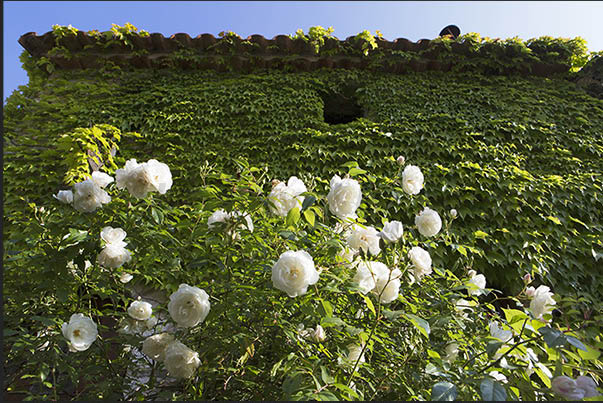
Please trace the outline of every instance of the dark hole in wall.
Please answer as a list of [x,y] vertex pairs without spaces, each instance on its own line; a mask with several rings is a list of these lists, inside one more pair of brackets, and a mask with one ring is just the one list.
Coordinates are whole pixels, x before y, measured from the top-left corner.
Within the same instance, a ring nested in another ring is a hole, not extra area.
[[356,93],[358,87],[353,85],[340,89],[339,91],[323,92],[320,95],[324,103],[324,107],[323,112],[324,122],[332,125],[349,123],[366,116],[364,109],[359,105]]

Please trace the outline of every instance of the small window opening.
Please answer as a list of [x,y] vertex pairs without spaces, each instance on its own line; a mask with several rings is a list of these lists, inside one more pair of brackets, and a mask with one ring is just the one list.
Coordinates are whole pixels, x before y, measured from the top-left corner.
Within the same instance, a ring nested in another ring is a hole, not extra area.
[[354,121],[361,117],[365,117],[365,113],[363,109],[358,103],[355,93],[357,88],[355,87],[349,87],[340,92],[332,92],[320,94],[324,104],[323,114],[325,123],[332,125],[349,123]]

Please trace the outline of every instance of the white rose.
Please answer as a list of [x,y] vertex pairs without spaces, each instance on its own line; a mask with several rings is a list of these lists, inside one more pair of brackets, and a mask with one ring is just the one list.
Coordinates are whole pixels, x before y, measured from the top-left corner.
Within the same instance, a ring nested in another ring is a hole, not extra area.
[[132,280],[133,276],[130,274],[125,272],[121,274],[119,279],[120,281],[121,282],[125,284]]
[[107,226],[102,229],[101,234],[101,239],[105,241],[106,244],[110,244],[114,245],[125,246],[124,240],[127,234],[123,229],[119,228],[114,228]]
[[245,227],[251,232],[253,232],[254,228],[254,226],[251,218],[249,214],[245,212],[235,211],[233,211],[230,218],[234,221],[239,221],[239,217],[243,217],[245,222],[239,225],[238,228],[245,228]]
[[468,312],[472,312],[473,310],[473,305],[471,302],[464,299],[459,299],[455,304],[456,309],[462,317],[467,318],[468,316]]
[[186,327],[190,327],[195,326],[199,323],[204,321],[210,310],[209,296],[204,290],[184,284],[180,284],[179,289],[170,295],[170,301],[168,304],[168,310],[172,318],[179,326]]
[[508,381],[507,377],[503,374],[497,371],[492,371],[488,373],[489,376],[500,382],[504,383],[508,383]]
[[405,166],[402,176],[402,185],[403,189],[406,193],[411,195],[415,195],[419,193],[423,187],[424,181],[424,177],[420,169],[416,166],[412,165]]
[[77,183],[73,187],[73,205],[75,209],[81,212],[93,212],[103,204],[109,203],[111,199],[107,192],[102,189],[91,179],[87,179],[87,180]]
[[52,196],[61,202],[67,204],[71,204],[73,201],[73,192],[70,190],[62,190],[57,193],[57,194]]
[[413,265],[412,271],[414,277],[416,281],[420,281],[422,277],[423,277],[432,273],[432,260],[428,252],[422,248],[415,246],[409,251],[408,256],[411,261]]
[[158,192],[163,195],[172,187],[172,176],[169,167],[165,164],[152,159],[144,163],[138,164],[135,159],[127,160],[125,167],[116,171],[116,184],[119,189],[127,188],[131,195],[137,198],[144,198],[150,192]]
[[490,335],[506,343],[508,342],[513,343],[513,332],[509,330],[504,330],[500,327],[496,321],[490,321],[489,325]]
[[585,391],[577,386],[576,381],[566,376],[558,376],[553,379],[551,383],[553,391],[558,394],[570,400],[582,400],[585,396]]
[[141,334],[151,329],[156,325],[158,321],[156,317],[152,316],[146,320],[139,320],[129,317],[124,319],[121,326],[118,330],[118,332],[123,333],[136,335]]
[[458,214],[456,209],[451,209],[450,211],[450,215],[453,219],[457,217]]
[[280,182],[274,187],[269,195],[269,199],[275,205],[270,207],[270,209],[273,213],[283,217],[287,215],[290,210],[295,207],[301,207],[305,197],[299,195],[307,191],[305,184],[295,176],[289,178],[287,185],[286,183]]
[[360,186],[358,182],[350,178],[341,179],[338,175],[334,175],[330,182],[330,191],[327,197],[330,211],[335,215],[341,219],[350,218],[356,218],[355,212],[360,205],[362,198],[362,194]]
[[97,258],[97,263],[101,266],[112,269],[117,268],[130,261],[131,261],[131,252],[123,247],[123,242],[116,245],[112,244],[107,244],[101,251]]
[[222,222],[226,222],[226,220],[230,218],[230,214],[225,211],[226,210],[220,209],[215,211],[214,211],[210,217],[208,219],[208,227],[211,228],[215,226],[215,223]]
[[272,267],[272,277],[273,286],[278,289],[287,293],[290,297],[294,297],[305,294],[309,285],[316,284],[319,278],[319,274],[314,265],[313,258],[305,251],[301,250],[299,251],[287,251],[281,254],[278,260]]
[[398,156],[396,160],[399,165],[404,165],[405,161],[405,157],[400,155],[401,156]]
[[399,269],[390,270],[384,264],[385,270],[382,267],[377,270],[377,275],[373,292],[379,297],[382,304],[387,304],[397,299],[399,292],[400,284],[401,286],[400,278],[402,274]]
[[197,353],[192,350],[179,341],[173,341],[165,347],[164,358],[164,364],[168,371],[169,375],[178,378],[190,378],[195,372],[201,363]]
[[343,247],[337,255],[338,259],[342,261],[346,264],[349,264],[353,262],[354,257],[357,252],[357,251],[349,247]]
[[127,311],[130,317],[137,320],[142,320],[140,321],[146,320],[150,318],[152,314],[152,306],[150,303],[142,301],[133,301],[130,305]]
[[87,317],[80,313],[71,315],[69,323],[63,323],[61,330],[64,336],[69,341],[70,351],[84,351],[88,349],[95,340],[98,335],[97,325],[93,322],[91,318]]
[[445,361],[449,363],[451,363],[455,361],[458,355],[459,351],[459,347],[457,343],[455,342],[451,342],[453,343],[448,344],[445,349],[446,354],[443,359],[443,361]]
[[374,261],[360,261],[357,266],[357,270],[353,280],[358,286],[362,294],[366,294],[375,288],[378,276],[382,273],[389,271],[386,265],[380,262]]
[[468,282],[468,283],[473,285],[477,288],[471,287],[467,288],[470,295],[479,295],[481,292],[486,286],[486,279],[484,275],[482,274],[475,274],[475,270],[473,274],[473,275]]
[[160,333],[146,338],[143,342],[142,351],[143,353],[154,360],[159,362],[164,361],[165,357],[165,351],[167,346],[175,340],[173,335],[168,333]]
[[358,360],[358,364],[364,363],[365,361],[365,357],[363,351],[362,353],[363,347],[364,346],[358,345],[348,345],[347,347],[348,351],[348,355],[347,359],[349,363],[349,365],[353,366]]
[[541,319],[543,315],[551,313],[556,302],[552,297],[554,295],[547,286],[541,285],[534,291],[530,307],[535,318]]
[[439,214],[435,211],[427,207],[419,214],[415,218],[415,224],[422,235],[427,237],[431,237],[436,235],[440,230],[442,226],[442,222]]
[[104,188],[109,184],[113,182],[114,178],[107,174],[99,171],[94,171],[91,176],[91,178],[99,187]]
[[601,396],[597,389],[597,385],[591,377],[587,376],[578,376],[576,379],[576,384],[578,389],[584,390],[584,397],[587,398],[598,396]]
[[373,255],[379,254],[381,250],[379,244],[379,238],[378,233],[374,227],[366,227],[364,228],[358,225],[353,228],[351,234],[347,237],[347,242],[350,247],[356,250],[363,250],[367,255],[369,252]]
[[303,337],[311,340],[312,341],[317,343],[322,342],[326,339],[326,334],[324,330],[321,325],[317,325],[316,329],[314,329],[310,328],[305,330],[301,329],[300,329]]
[[536,289],[534,287],[530,286],[531,287],[527,287],[526,292],[526,296],[530,298],[532,298],[534,295],[536,291]]
[[396,242],[402,237],[403,233],[403,227],[401,222],[397,221],[390,222],[386,222],[382,230],[378,235],[386,241],[391,242]]

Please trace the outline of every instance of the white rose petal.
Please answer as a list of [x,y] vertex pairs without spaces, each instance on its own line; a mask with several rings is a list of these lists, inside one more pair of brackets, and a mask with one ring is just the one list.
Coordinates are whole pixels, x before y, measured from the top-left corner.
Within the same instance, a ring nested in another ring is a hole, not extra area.
[[127,160],[125,167],[116,171],[116,184],[119,189],[127,188],[130,194],[137,198],[144,198],[150,192],[158,192],[163,195],[170,189],[173,183],[171,173],[169,167],[165,164],[153,159],[150,160],[145,163],[138,164],[135,159]]
[[530,304],[530,308],[535,318],[540,319],[546,314],[550,314],[554,308],[554,306],[556,303],[552,296],[554,295],[547,286],[542,285],[534,290],[531,303]]
[[209,296],[204,290],[181,283],[178,290],[170,295],[170,301],[168,304],[168,310],[172,318],[179,326],[186,327],[192,327],[204,321],[210,310]]
[[67,204],[71,204],[73,201],[73,192],[70,190],[62,190],[57,193],[57,194],[52,196],[61,202]]
[[353,280],[358,286],[362,294],[366,294],[375,288],[376,282],[379,274],[388,270],[387,266],[381,262],[371,261],[366,262],[361,260],[356,267],[357,269],[355,276]]
[[415,224],[422,235],[427,237],[431,237],[436,235],[440,230],[442,226],[442,222],[440,216],[436,211],[432,210],[428,207],[426,207],[420,214],[415,217]]
[[165,347],[164,358],[164,364],[168,371],[169,375],[178,378],[189,378],[193,375],[200,364],[200,360],[198,356],[198,353],[192,350],[182,343],[178,341],[173,341]]
[[478,288],[472,288],[474,287],[469,288],[468,291],[470,295],[479,295],[481,292],[481,290],[485,289],[486,285],[486,279],[484,275],[482,274],[475,274],[469,279],[468,283],[473,285]]
[[411,195],[415,195],[419,193],[423,187],[424,181],[424,177],[420,169],[416,166],[412,165],[405,166],[402,176],[402,185],[403,189],[406,193]]
[[69,341],[71,351],[86,351],[96,339],[98,335],[97,325],[93,322],[91,318],[87,317],[80,313],[71,315],[69,323],[64,323],[62,326],[62,332],[65,338]]
[[553,379],[551,383],[552,387],[551,387],[554,392],[570,400],[582,400],[585,396],[585,391],[577,386],[576,381],[566,376],[558,376]]
[[446,354],[443,359],[445,361],[449,363],[451,363],[455,361],[458,355],[459,351],[459,347],[458,343],[454,342],[448,344],[445,349]]
[[513,332],[509,330],[504,330],[500,327],[496,321],[490,321],[489,325],[490,335],[506,343],[508,342],[512,343],[513,337]]
[[307,191],[305,184],[295,176],[289,178],[287,185],[286,183],[280,182],[274,187],[269,195],[269,199],[275,205],[270,207],[270,208],[273,213],[283,217],[287,215],[290,210],[295,207],[301,207],[305,197],[299,195]]
[[408,256],[411,261],[413,265],[412,269],[412,273],[416,281],[420,281],[424,276],[432,273],[432,267],[431,269],[432,261],[429,252],[420,247],[414,247],[409,251]]
[[149,319],[152,314],[152,306],[150,303],[142,301],[133,301],[128,308],[127,311],[130,317],[134,319],[143,321]]
[[101,251],[97,258],[97,263],[101,266],[107,268],[117,268],[130,261],[131,261],[131,252],[123,247],[123,242],[118,244],[107,244]]
[[81,212],[93,212],[103,204],[110,203],[111,199],[107,192],[102,189],[91,179],[87,179],[87,180],[77,183],[73,187],[73,205],[75,209]]
[[363,351],[362,353],[363,347],[364,346],[358,345],[349,345],[347,346],[348,352],[348,356],[347,358],[349,365],[353,366],[358,360],[358,364],[364,363],[365,361],[365,357]]
[[362,198],[362,194],[360,186],[356,180],[349,178],[341,179],[338,175],[334,175],[330,182],[330,191],[327,197],[330,211],[335,215],[341,219],[350,218],[356,218],[355,212],[360,205]]
[[309,285],[316,284],[319,278],[319,274],[315,267],[312,257],[305,251],[301,250],[299,251],[287,251],[280,255],[279,259],[272,268],[272,277],[273,286],[278,289],[287,293],[290,297],[294,297],[305,294]]
[[386,270],[380,269],[377,270],[377,275],[373,292],[375,294],[379,296],[381,304],[387,304],[397,299],[399,292],[400,284],[401,286],[400,278],[402,274],[399,269],[390,270],[384,265]]
[[378,233],[375,228],[371,227],[367,227],[363,228],[357,225],[353,229],[351,233],[347,238],[347,242],[350,247],[356,250],[363,250],[365,254],[369,253],[373,255],[379,254],[381,250],[379,244],[379,238]]
[[123,229],[119,228],[114,228],[107,226],[102,229],[101,234],[101,239],[105,241],[106,244],[111,244],[124,246],[125,244],[123,242],[127,234]]
[[99,171],[94,171],[91,176],[91,178],[99,187],[104,188],[109,184],[113,182],[114,178],[107,174]]
[[175,340],[173,335],[168,333],[162,333],[154,335],[147,338],[143,341],[142,352],[149,357],[156,361],[162,362],[165,358],[165,351],[167,346]]
[[584,390],[584,398],[588,398],[602,395],[597,391],[597,385],[591,377],[587,376],[578,376],[576,379],[576,384],[578,389]]
[[395,242],[399,240],[403,234],[403,227],[401,222],[397,221],[393,221],[391,222],[386,222],[381,232],[379,232],[379,236],[383,239],[388,242]]
[[230,218],[230,214],[225,211],[226,210],[220,209],[215,211],[214,211],[210,217],[208,219],[208,227],[210,228],[214,227],[216,223],[221,222],[226,222],[226,220]]
[[125,283],[123,284],[127,283],[132,280],[133,276],[131,274],[127,273],[122,273],[120,276],[120,282]]

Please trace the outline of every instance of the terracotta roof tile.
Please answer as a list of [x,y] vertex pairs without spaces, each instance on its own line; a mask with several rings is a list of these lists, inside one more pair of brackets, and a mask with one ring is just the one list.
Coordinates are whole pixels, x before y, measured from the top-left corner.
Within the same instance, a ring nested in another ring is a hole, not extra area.
[[[47,56],[60,69],[96,68],[100,66],[100,59],[105,58],[119,65],[129,65],[135,68],[161,68],[173,65],[186,69],[215,69],[219,71],[235,70],[250,71],[255,68],[284,68],[288,66],[298,71],[309,71],[320,68],[368,69],[398,73],[432,70],[449,71],[453,64],[451,60],[438,60],[438,46],[430,47],[432,40],[424,39],[413,42],[405,38],[398,38],[392,41],[375,38],[378,48],[385,56],[380,64],[370,63],[376,58],[362,56],[362,42],[351,36],[342,41],[328,36],[317,55],[313,43],[298,39],[292,39],[287,35],[278,35],[271,39],[255,34],[244,39],[236,36],[217,38],[211,34],[205,33],[192,38],[186,33],[178,33],[166,38],[160,33],[153,33],[145,37],[133,34],[130,45],[114,40],[107,46],[83,31],[78,31],[77,35],[65,36],[57,42],[72,54],[67,58],[59,52],[49,55],[49,51],[58,46],[52,31],[41,35],[31,32],[21,35],[19,42],[33,57]],[[554,65],[533,63],[531,74],[544,76],[569,70],[569,66],[561,64]],[[451,42],[452,53],[473,58],[471,50],[466,43]],[[409,60],[388,55],[393,51],[411,52],[420,55]],[[174,52],[182,49],[191,51],[192,58],[169,56]],[[529,74],[530,67],[515,66],[509,71]]]

